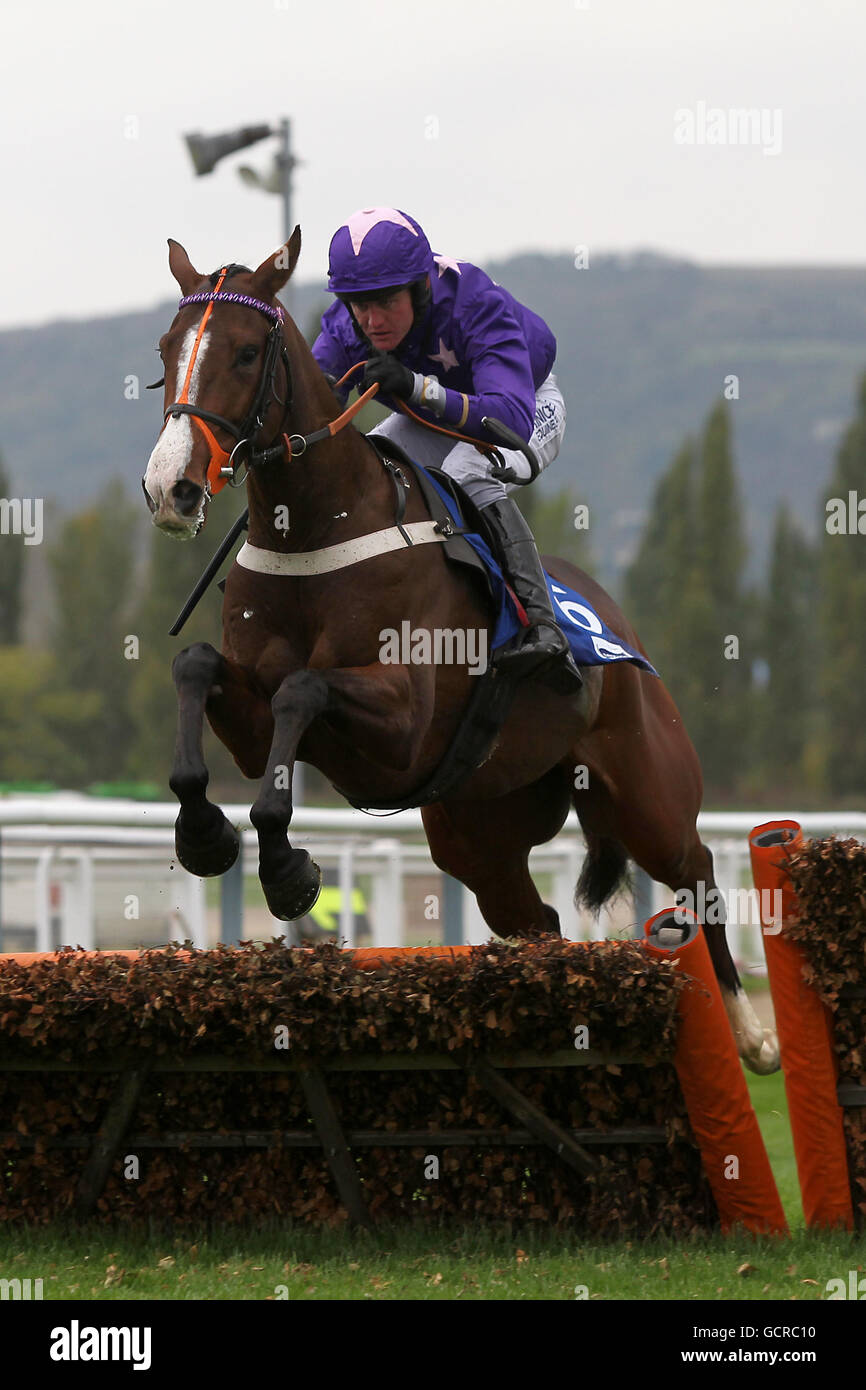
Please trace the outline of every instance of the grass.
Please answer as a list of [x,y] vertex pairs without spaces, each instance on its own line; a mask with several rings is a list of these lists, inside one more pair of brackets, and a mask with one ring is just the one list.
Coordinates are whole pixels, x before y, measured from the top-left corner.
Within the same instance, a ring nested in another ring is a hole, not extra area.
[[99,1229],[68,1235],[52,1231],[6,1233],[0,1246],[1,1277],[42,1278],[47,1300],[377,1300],[621,1300],[819,1300],[825,1298],[827,1282],[863,1265],[862,1238],[797,1231],[790,1242],[744,1236],[671,1242],[583,1243],[563,1232],[532,1231],[519,1238],[480,1227],[461,1231],[381,1230],[369,1234],[357,1231],[220,1233],[197,1241],[118,1234]]
[[804,1229],[804,1216],[789,1121],[783,1074],[780,1070],[769,1076],[758,1076],[744,1069],[751,1098],[771,1164],[788,1225],[792,1232]]
[[260,1300],[288,1298],[293,1301],[364,1300],[607,1300],[819,1300],[826,1297],[826,1282],[865,1265],[862,1236],[805,1232],[781,1074],[768,1077],[749,1077],[749,1085],[792,1234],[790,1241],[744,1235],[703,1237],[687,1241],[585,1243],[566,1232],[530,1230],[518,1236],[490,1228],[339,1230],[273,1229],[183,1237],[157,1237],[94,1226],[76,1231],[10,1228],[0,1232],[0,1278],[42,1278],[47,1300]]

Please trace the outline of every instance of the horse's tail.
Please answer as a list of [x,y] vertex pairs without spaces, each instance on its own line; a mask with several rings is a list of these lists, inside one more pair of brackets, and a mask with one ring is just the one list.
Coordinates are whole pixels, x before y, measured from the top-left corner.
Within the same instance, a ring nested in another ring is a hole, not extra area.
[[629,858],[623,843],[611,837],[597,835],[583,828],[586,845],[586,854],[575,892],[575,906],[597,914],[605,903],[613,896],[629,888],[630,880],[628,869]]

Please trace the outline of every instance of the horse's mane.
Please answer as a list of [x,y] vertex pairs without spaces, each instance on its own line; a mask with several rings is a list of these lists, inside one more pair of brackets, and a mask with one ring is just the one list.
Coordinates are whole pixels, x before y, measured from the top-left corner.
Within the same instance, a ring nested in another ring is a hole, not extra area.
[[[226,280],[237,274],[244,273],[251,273],[250,267],[236,263],[231,263],[226,269]],[[212,286],[215,286],[219,277],[222,272],[222,267],[212,272],[208,279]]]

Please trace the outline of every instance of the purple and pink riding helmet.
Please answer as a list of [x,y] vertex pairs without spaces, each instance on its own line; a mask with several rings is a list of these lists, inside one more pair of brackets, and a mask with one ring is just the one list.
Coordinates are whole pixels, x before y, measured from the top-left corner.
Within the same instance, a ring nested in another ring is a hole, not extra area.
[[330,244],[328,289],[344,300],[379,290],[407,286],[425,285],[433,264],[433,253],[424,231],[416,221],[398,209],[386,207],[358,209],[335,233]]

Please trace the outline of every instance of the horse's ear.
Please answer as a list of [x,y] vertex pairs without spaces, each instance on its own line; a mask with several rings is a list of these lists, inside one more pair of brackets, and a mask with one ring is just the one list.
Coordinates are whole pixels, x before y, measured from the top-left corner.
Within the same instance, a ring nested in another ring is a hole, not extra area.
[[301,228],[297,224],[289,240],[272,255],[265,259],[253,274],[256,289],[267,297],[274,297],[291,277],[298,259],[301,247]]
[[197,285],[206,277],[193,267],[185,250],[181,244],[169,238],[168,242],[169,250],[169,266],[184,295],[192,293]]

